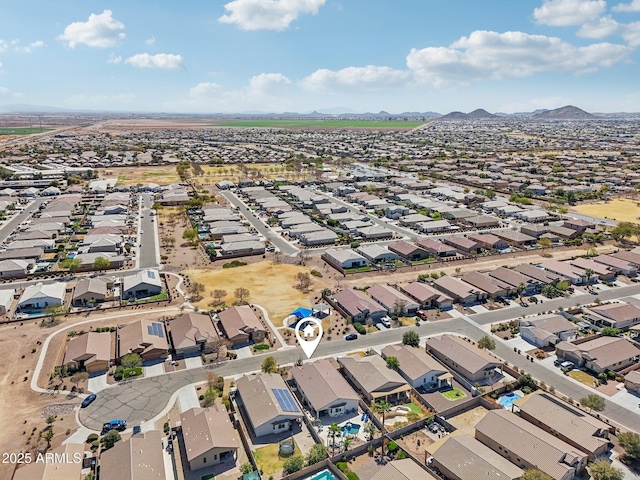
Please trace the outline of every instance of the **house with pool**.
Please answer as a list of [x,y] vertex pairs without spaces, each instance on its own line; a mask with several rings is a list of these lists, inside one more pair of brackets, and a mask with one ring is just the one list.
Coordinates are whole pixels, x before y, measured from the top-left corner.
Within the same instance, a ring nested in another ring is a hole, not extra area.
[[352,413],[357,413],[359,401],[358,395],[327,358],[292,368],[290,374],[304,404],[317,419],[326,416],[333,418]]
[[363,357],[350,357],[352,356],[341,357],[337,359],[343,368],[343,372],[346,377],[351,380],[365,398],[367,402],[376,402],[381,400],[385,400],[393,403],[406,400],[412,387],[405,381],[399,373],[387,367],[385,360],[377,354]]

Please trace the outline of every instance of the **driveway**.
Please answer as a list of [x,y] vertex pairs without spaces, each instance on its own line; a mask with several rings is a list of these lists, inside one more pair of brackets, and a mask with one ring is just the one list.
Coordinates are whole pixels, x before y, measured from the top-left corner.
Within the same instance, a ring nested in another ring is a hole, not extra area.
[[144,376],[148,378],[161,375],[165,373],[164,368],[164,363],[155,363],[157,364],[149,365],[144,367]]
[[186,368],[189,369],[197,368],[202,366],[202,362],[201,357],[187,357],[184,359]]
[[197,392],[194,386],[189,385],[182,388],[178,391],[178,398],[179,406],[181,413],[182,413],[192,408],[197,408],[201,406],[199,401]]
[[88,379],[88,391],[93,393],[97,393],[109,387],[107,380],[107,375],[108,374],[104,373],[99,375],[93,376]]

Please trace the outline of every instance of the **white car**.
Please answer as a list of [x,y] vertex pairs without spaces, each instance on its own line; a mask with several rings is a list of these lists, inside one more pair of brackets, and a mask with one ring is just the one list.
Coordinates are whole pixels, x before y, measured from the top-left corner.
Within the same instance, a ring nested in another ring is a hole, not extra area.
[[384,316],[386,317],[381,318],[381,322],[385,327],[390,328],[391,328],[391,324],[390,319],[388,316]]
[[143,230],[140,230],[140,233],[141,235],[145,233],[144,232]]

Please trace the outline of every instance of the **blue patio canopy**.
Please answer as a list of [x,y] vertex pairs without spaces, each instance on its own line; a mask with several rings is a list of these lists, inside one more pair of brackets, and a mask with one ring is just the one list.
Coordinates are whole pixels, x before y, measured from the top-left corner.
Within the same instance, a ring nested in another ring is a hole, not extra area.
[[312,316],[313,312],[311,309],[304,308],[300,307],[301,308],[298,308],[292,312],[290,314],[302,319],[308,317]]

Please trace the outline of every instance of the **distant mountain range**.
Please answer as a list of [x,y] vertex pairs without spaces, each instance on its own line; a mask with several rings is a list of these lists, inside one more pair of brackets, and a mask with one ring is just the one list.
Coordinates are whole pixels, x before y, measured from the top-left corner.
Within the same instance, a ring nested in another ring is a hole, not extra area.
[[488,120],[502,118],[525,118],[544,121],[563,120],[578,120],[624,118],[640,118],[640,113],[603,113],[593,114],[571,105],[564,106],[553,110],[541,109],[530,112],[519,112],[510,114],[499,112],[493,114],[481,108],[468,113],[457,111],[451,112],[445,115],[432,111],[419,112],[415,111],[399,113],[390,113],[386,111],[358,113],[351,111],[344,107],[326,108],[315,111],[302,113],[294,112],[273,113],[265,112],[247,112],[228,114],[217,113],[205,114],[189,114],[138,112],[124,112],[97,110],[75,110],[49,106],[22,104],[0,105],[0,113],[35,115],[57,114],[62,115],[82,114],[95,115],[143,115],[149,118],[157,118],[183,116],[203,118],[216,118],[248,120],[253,119],[303,120],[307,119],[328,120],[415,121],[426,121],[438,119],[443,121],[454,120],[458,121],[471,120]]

